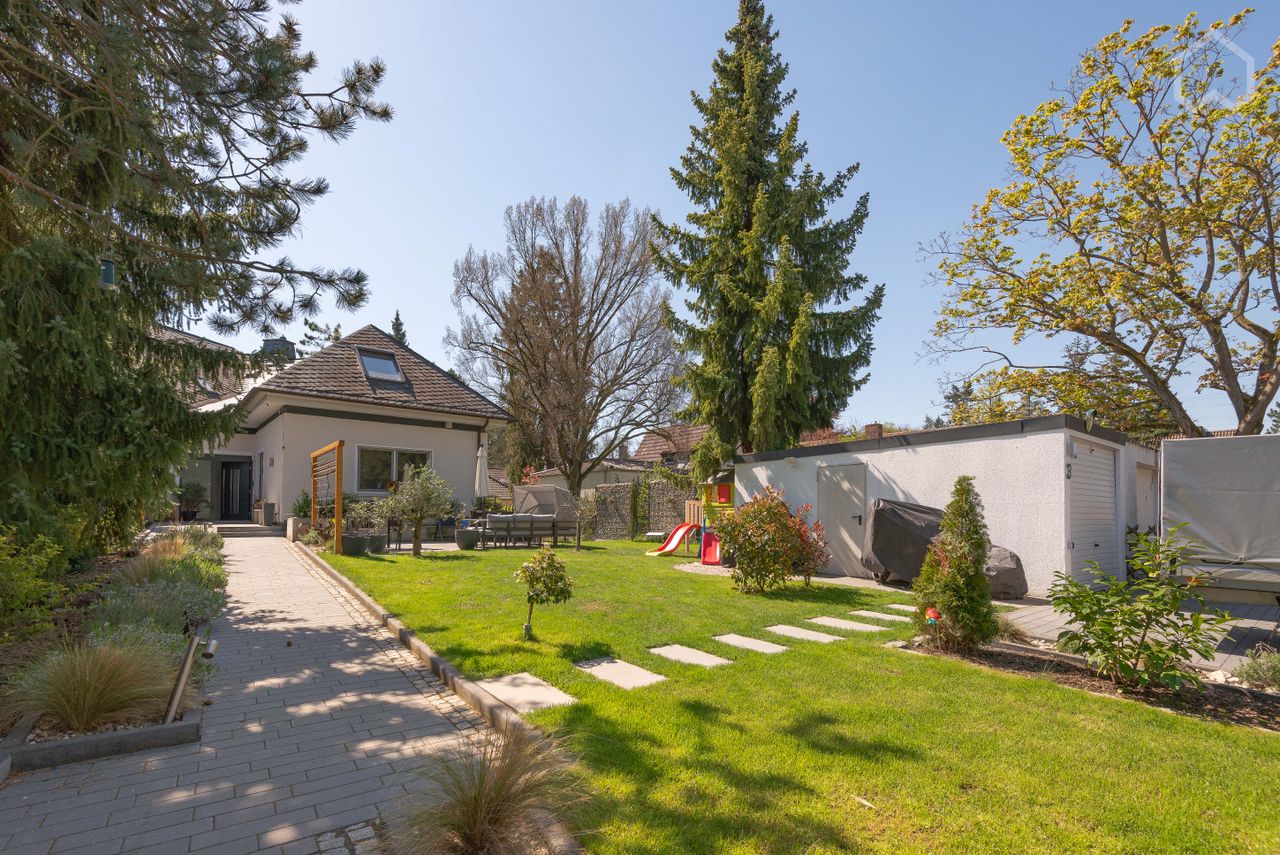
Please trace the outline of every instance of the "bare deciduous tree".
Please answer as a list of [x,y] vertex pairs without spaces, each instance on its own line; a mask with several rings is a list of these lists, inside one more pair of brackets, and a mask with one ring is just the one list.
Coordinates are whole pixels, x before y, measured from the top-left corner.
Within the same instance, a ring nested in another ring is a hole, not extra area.
[[554,199],[531,199],[505,211],[507,249],[502,253],[477,253],[473,248],[454,266],[454,304],[459,309],[460,328],[448,330],[446,341],[462,376],[516,412],[528,414],[520,428],[533,431],[576,497],[585,478],[605,459],[649,429],[669,422],[681,399],[673,380],[682,365],[682,357],[663,319],[668,295],[656,276],[650,246],[653,238],[650,211],[633,209],[629,201],[603,207],[593,227],[587,202],[575,196],[562,206]]

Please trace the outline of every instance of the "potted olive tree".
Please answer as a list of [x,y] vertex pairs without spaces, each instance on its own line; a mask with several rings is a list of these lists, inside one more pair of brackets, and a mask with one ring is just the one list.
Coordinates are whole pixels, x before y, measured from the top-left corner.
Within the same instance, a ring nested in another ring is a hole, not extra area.
[[426,520],[446,516],[453,511],[454,504],[451,484],[428,465],[407,468],[404,476],[387,500],[387,506],[403,524],[412,527],[413,556],[421,556],[421,526]]
[[182,522],[191,522],[195,520],[201,508],[208,504],[208,488],[204,483],[195,481],[180,483],[174,493],[179,505],[180,518]]

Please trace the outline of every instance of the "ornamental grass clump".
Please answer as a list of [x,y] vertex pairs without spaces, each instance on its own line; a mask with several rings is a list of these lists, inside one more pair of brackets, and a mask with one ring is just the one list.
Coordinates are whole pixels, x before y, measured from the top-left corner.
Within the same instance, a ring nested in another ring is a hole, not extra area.
[[1059,647],[1083,655],[1098,672],[1118,685],[1180,687],[1184,685],[1201,686],[1201,681],[1189,664],[1195,655],[1210,660],[1229,629],[1230,615],[1214,610],[1205,611],[1200,578],[1186,573],[1193,544],[1178,537],[1176,528],[1163,537],[1139,533],[1130,537],[1132,578],[1124,581],[1104,572],[1096,562],[1088,562],[1092,578],[1087,583],[1060,572],[1049,592],[1054,608],[1079,627],[1059,634]]
[[585,799],[582,787],[572,771],[569,757],[559,743],[524,727],[509,726],[492,730],[433,761],[425,772],[438,796],[427,805],[410,807],[393,826],[392,844],[395,855],[528,855],[556,851],[548,834],[549,825]]
[[[176,679],[178,667],[168,650],[133,644],[102,644],[82,643],[51,651],[14,677],[6,687],[3,701],[4,717],[12,720],[30,714],[52,718],[58,725],[72,731],[87,732],[106,725],[158,720],[163,713]],[[190,706],[198,702],[196,686],[188,683],[184,706]]]
[[732,556],[733,566],[728,569],[737,589],[749,593],[759,593],[785,585],[790,576],[800,576],[808,586],[813,575],[829,562],[822,525],[819,521],[810,525],[806,520],[812,506],[805,504],[792,513],[781,490],[768,486],[739,508],[721,513],[715,522],[715,531],[721,540],[723,554]]
[[955,483],[951,499],[944,510],[939,534],[931,542],[919,575],[912,585],[917,597],[916,626],[937,648],[958,652],[970,652],[998,635],[999,627],[991,600],[985,565],[990,545],[981,499],[975,489],[973,476],[960,476]]
[[1248,652],[1246,659],[1234,672],[1235,676],[1252,687],[1270,690],[1280,690],[1280,652],[1265,644],[1261,644]]
[[572,598],[573,579],[567,574],[565,563],[557,558],[550,546],[544,545],[533,559],[523,564],[514,574],[517,581],[526,586],[528,608],[527,619],[523,629],[525,639],[533,638],[532,621],[534,606],[541,604],[559,604]]

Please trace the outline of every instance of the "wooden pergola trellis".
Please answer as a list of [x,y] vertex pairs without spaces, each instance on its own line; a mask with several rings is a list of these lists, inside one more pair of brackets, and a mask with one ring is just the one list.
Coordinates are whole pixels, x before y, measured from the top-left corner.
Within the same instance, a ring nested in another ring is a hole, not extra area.
[[343,554],[342,543],[343,513],[343,440],[337,440],[310,453],[311,473],[311,524],[313,531],[317,528],[319,520],[319,504],[318,487],[323,479],[333,478],[334,490],[334,514],[333,518],[334,534],[334,550],[336,554]]

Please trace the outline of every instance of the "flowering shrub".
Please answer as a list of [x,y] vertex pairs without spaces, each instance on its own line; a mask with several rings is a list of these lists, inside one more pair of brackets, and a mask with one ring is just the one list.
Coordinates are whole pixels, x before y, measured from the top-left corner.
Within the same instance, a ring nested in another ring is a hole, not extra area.
[[808,524],[806,518],[812,507],[806,503],[793,514],[784,500],[784,492],[767,485],[763,491],[739,508],[725,512],[716,520],[715,529],[722,541],[722,551],[733,556],[736,565],[729,569],[736,587],[743,592],[760,592],[782,586],[789,576],[801,576],[807,586],[813,574],[825,566],[829,559],[821,523]]

